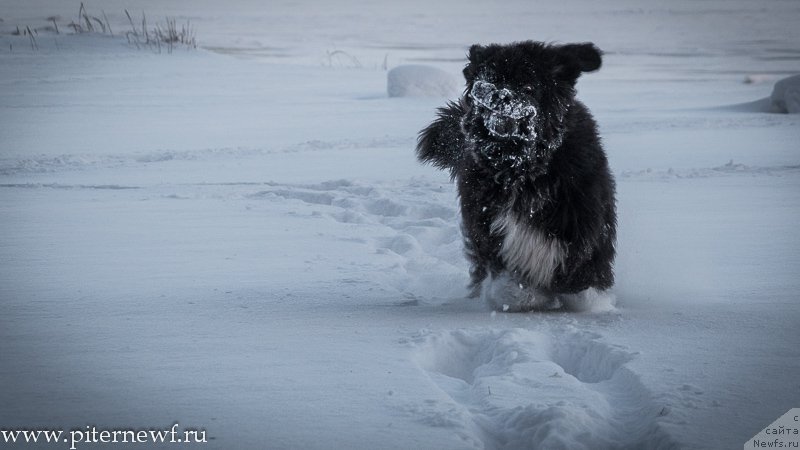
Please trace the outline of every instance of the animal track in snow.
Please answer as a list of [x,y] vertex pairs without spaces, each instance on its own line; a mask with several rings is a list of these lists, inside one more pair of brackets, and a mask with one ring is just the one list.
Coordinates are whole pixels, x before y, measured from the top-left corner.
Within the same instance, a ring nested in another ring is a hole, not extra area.
[[[659,427],[657,420],[662,408],[655,404],[637,376],[624,366],[636,355],[602,342],[597,335],[573,331],[553,333],[518,329],[503,330],[460,330],[428,336],[421,341],[417,357],[418,364],[451,399],[469,412],[468,423],[461,424],[461,428],[471,430],[486,449],[512,449],[549,448],[563,449],[672,448],[677,447]],[[445,403],[442,408],[453,408]]]
[[[425,224],[424,221],[438,220],[456,223],[456,209],[431,201],[432,197],[443,192],[437,183],[413,182],[410,190],[408,185],[398,186],[390,186],[379,188],[359,185],[347,180],[336,180],[313,185],[281,185],[274,183],[269,184],[270,189],[260,191],[249,195],[250,198],[282,198],[290,200],[299,200],[307,204],[329,206],[335,207],[334,213],[344,210],[358,213],[371,222],[381,223],[397,229],[414,224]],[[448,197],[447,202],[452,202],[452,187],[447,188]],[[334,219],[345,222],[339,214],[330,214]]]
[[306,203],[317,205],[331,205],[335,198],[333,195],[326,192],[315,192],[292,190],[275,190],[277,191],[270,192],[278,197],[289,199],[295,199],[300,200]]
[[375,185],[360,184],[349,180],[337,180],[314,184],[286,184],[270,183],[261,185],[258,191],[245,196],[250,199],[283,202],[301,202],[312,215],[329,219],[347,225],[358,225],[361,235],[366,238],[363,242],[375,252],[386,256],[394,268],[388,280],[399,291],[415,298],[444,299],[464,296],[467,273],[458,223],[457,210],[454,205],[455,194],[452,185],[420,179],[411,179]]

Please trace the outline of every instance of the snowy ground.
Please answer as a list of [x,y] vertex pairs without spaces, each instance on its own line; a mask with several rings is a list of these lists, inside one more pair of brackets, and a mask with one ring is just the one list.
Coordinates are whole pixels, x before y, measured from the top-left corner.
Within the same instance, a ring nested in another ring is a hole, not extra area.
[[[61,15],[62,28],[77,15],[77,3],[38,0],[34,2],[0,2],[0,418],[0,429],[101,427],[106,428],[205,427],[211,440],[202,448],[490,448],[736,448],[790,408],[800,406],[800,147],[800,115],[764,114],[739,105],[769,96],[774,81],[800,71],[800,5],[793,1],[657,2],[507,2],[492,8],[481,2],[411,2],[369,7],[345,0],[299,6],[235,2],[102,2],[117,36],[38,34],[35,52],[26,36],[10,35],[17,25],[46,26],[46,16]],[[596,115],[618,184],[619,238],[615,310],[583,313],[501,314],[465,297],[467,265],[462,253],[454,188],[446,175],[414,161],[415,137],[444,98],[387,98],[385,66],[427,63],[458,76],[469,43],[529,39],[568,41],[593,40],[607,52],[603,69],[580,80],[578,94]],[[201,49],[158,54],[127,45],[123,9],[146,12],[153,22],[166,14],[193,20]]]

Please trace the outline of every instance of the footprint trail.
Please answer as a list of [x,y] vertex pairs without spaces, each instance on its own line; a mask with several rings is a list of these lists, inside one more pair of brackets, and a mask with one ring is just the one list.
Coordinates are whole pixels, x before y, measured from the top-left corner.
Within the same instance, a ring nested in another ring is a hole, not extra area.
[[553,332],[515,329],[459,330],[428,335],[420,340],[416,356],[417,362],[430,378],[453,402],[468,411],[468,423],[463,424],[466,429],[471,429],[485,449],[527,449],[534,448],[577,449],[600,449],[639,448],[668,449],[677,447],[660,428],[657,421],[661,410],[635,374],[625,367],[636,356],[623,349],[604,343],[598,335],[572,330]]

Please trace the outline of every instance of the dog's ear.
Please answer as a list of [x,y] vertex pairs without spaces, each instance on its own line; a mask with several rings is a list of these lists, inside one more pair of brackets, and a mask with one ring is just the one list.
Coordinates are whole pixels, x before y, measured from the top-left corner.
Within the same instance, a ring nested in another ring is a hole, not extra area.
[[477,44],[475,44],[470,47],[468,55],[468,62],[467,66],[463,69],[463,74],[467,82],[472,82],[477,74],[478,68],[480,64],[483,60],[484,52],[486,48]]
[[602,61],[602,52],[593,43],[568,44],[557,47],[560,62],[555,66],[555,73],[570,78],[577,79],[581,72],[589,72],[597,70],[601,67]]
[[602,52],[593,43],[589,42],[590,43],[568,44],[561,47],[561,52],[574,60],[582,72],[589,72],[597,70],[601,67],[602,61]]
[[469,51],[468,58],[471,63],[479,64],[482,60],[483,54],[486,49],[487,48],[478,44],[475,44],[470,47]]

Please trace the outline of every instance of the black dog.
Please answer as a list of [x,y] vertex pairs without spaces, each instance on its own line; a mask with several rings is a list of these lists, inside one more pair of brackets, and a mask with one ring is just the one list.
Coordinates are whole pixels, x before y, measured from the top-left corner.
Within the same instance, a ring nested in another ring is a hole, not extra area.
[[471,46],[465,70],[466,90],[460,101],[439,109],[437,119],[420,133],[416,154],[420,160],[450,171],[458,186],[466,254],[471,263],[471,287],[473,296],[483,295],[503,310],[526,310],[557,306],[562,301],[582,300],[589,292],[602,291],[612,286],[616,233],[615,185],[599,138],[595,121],[585,106],[575,99],[575,85],[580,73],[598,70],[601,64],[601,53],[592,43],[556,45],[528,41],[507,45]]

